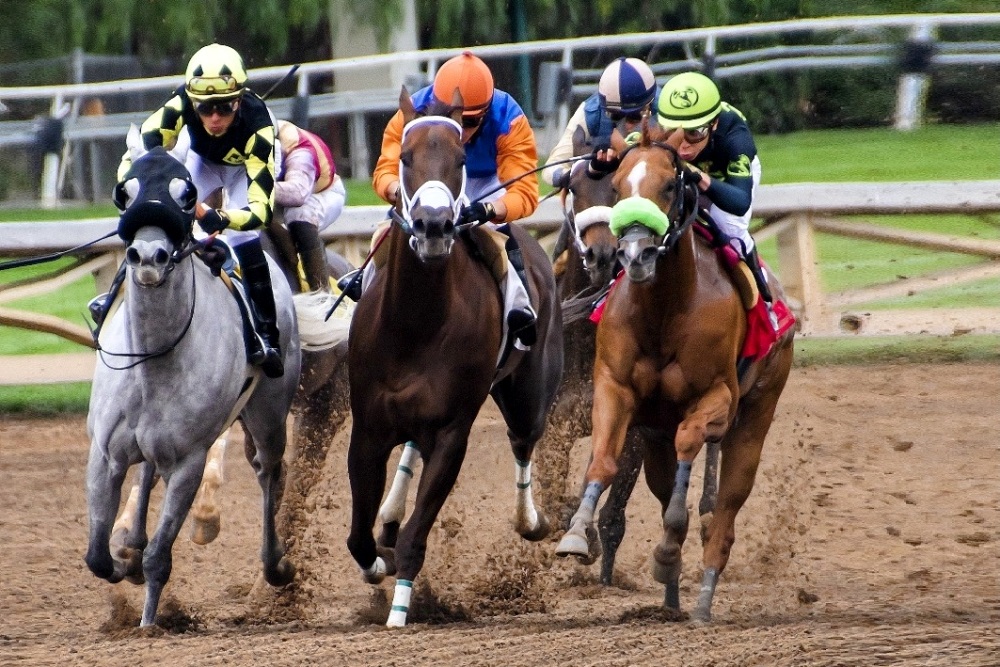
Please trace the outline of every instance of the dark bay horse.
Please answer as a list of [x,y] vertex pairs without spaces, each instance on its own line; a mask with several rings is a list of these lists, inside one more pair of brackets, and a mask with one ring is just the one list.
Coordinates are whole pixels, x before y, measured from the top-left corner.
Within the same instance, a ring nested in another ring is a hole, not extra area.
[[[496,277],[477,254],[489,252],[486,228],[458,229],[455,220],[465,197],[464,149],[461,139],[461,99],[457,98],[448,116],[417,117],[405,89],[399,99],[405,123],[401,149],[401,197],[384,241],[385,260],[356,307],[352,322],[348,358],[353,426],[348,455],[348,469],[352,493],[352,524],[347,544],[367,583],[379,583],[388,574],[397,576],[388,627],[405,626],[413,583],[423,565],[428,534],[461,469],[472,424],[487,396],[492,396],[505,419],[516,466],[516,530],[525,540],[541,540],[549,531],[548,521],[534,506],[531,490],[531,456],[557,388],[562,369],[562,328],[551,264],[543,249],[528,233],[512,225],[511,231],[521,246],[537,318],[537,341],[526,351],[513,348],[502,367],[503,307]],[[391,449],[404,442],[416,443],[423,465],[413,512],[399,530],[384,530],[378,543],[373,530],[386,481],[386,468]]]
[[719,257],[691,229],[696,197],[685,187],[676,150],[663,136],[644,127],[641,143],[628,150],[613,180],[621,201],[615,205],[612,226],[621,233],[619,254],[627,275],[610,294],[598,329],[594,376],[592,459],[586,475],[587,490],[570,527],[557,548],[557,554],[589,558],[596,502],[615,476],[629,426],[642,425],[649,433],[642,456],[647,483],[662,505],[664,534],[654,551],[653,577],[665,585],[665,607],[679,611],[680,556],[688,525],[686,499],[692,463],[705,442],[719,442],[722,457],[716,510],[704,531],[704,574],[693,618],[708,622],[718,578],[726,565],[735,537],[735,518],[752,488],[763,444],[791,366],[793,334],[790,330],[738,377],[737,363],[748,324],[743,304]]

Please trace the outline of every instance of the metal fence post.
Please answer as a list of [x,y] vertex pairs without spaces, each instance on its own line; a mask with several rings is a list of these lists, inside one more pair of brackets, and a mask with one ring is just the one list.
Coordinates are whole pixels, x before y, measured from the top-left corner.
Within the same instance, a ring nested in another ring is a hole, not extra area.
[[909,37],[903,45],[900,60],[901,73],[897,87],[897,102],[894,126],[897,130],[909,131],[918,128],[922,123],[930,80],[929,70],[934,50],[934,39],[932,27],[926,22],[914,26]]

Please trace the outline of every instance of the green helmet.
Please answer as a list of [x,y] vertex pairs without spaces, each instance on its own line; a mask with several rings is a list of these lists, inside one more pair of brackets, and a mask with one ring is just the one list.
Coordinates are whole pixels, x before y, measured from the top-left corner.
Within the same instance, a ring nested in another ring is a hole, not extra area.
[[692,129],[706,125],[722,112],[722,103],[720,93],[714,82],[706,76],[697,72],[687,72],[676,75],[665,83],[657,102],[658,121],[661,127]]

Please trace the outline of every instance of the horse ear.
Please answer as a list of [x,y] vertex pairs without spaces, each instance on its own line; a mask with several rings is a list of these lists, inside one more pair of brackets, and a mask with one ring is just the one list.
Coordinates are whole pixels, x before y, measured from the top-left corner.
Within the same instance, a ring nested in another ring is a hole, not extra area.
[[452,109],[450,115],[452,119],[461,124],[462,118],[462,113],[464,109],[464,100],[460,90],[456,87],[453,93],[452,100]]
[[147,152],[147,150],[142,139],[141,133],[138,127],[133,122],[128,130],[126,140],[126,144],[132,161],[136,160]]
[[616,127],[611,134],[610,141],[611,146],[620,156],[628,148],[628,144]]
[[583,155],[588,152],[586,142],[586,133],[582,125],[576,127],[572,138],[573,148],[573,156]]
[[401,91],[399,101],[399,106],[400,110],[403,114],[404,125],[413,120],[416,116],[416,112],[409,94],[404,86],[401,86]]

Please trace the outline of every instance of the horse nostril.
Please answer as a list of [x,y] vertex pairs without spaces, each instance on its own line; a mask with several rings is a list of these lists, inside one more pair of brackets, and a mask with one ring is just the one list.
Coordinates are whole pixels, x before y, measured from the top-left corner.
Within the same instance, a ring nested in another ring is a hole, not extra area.
[[140,261],[140,256],[139,252],[135,248],[130,246],[126,251],[126,262],[130,265],[137,265]]
[[155,251],[153,259],[156,266],[164,266],[168,263],[170,256],[166,250],[162,248],[159,248]]
[[450,235],[454,233],[455,225],[454,220],[448,219],[450,220],[446,220],[443,226],[443,231],[445,235]]
[[412,224],[411,226],[414,231],[424,232],[426,225],[425,221],[422,217],[412,218]]
[[585,261],[589,264],[594,262],[596,253],[593,248],[587,248],[584,254]]

